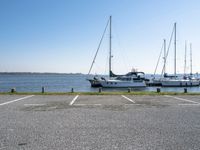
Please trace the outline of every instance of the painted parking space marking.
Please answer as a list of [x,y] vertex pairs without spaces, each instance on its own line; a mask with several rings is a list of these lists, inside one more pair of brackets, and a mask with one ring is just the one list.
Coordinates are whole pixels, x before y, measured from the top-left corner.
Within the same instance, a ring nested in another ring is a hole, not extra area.
[[137,104],[133,103],[135,104],[123,104],[126,106],[141,106],[146,104]]
[[24,106],[45,106],[47,104],[24,104]]
[[121,95],[122,97],[129,101],[133,103],[135,103],[135,101],[123,95]]
[[0,106],[6,105],[12,103],[26,99],[33,97],[35,95],[32,95],[24,97],[17,99],[13,100],[3,103],[0,104]]
[[164,95],[165,97],[169,97],[172,98],[183,101],[188,102],[195,104],[199,104],[200,103],[190,100],[181,98],[173,96],[168,95]]
[[195,103],[191,104],[179,104],[177,105],[188,106],[200,106],[200,103],[194,104]]
[[74,104],[74,106],[101,106],[103,104]]
[[77,99],[78,99],[79,95],[76,95],[70,103],[69,105],[73,105]]

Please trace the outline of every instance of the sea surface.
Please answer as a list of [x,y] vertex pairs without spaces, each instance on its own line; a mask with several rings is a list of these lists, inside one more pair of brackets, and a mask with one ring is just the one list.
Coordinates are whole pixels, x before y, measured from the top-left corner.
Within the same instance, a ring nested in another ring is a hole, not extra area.
[[[13,88],[15,88],[17,92],[40,92],[42,91],[42,87],[44,87],[46,92],[70,92],[72,88],[73,88],[75,92],[93,92],[98,91],[98,88],[92,88],[90,85],[89,81],[85,80],[89,77],[87,75],[79,74],[67,74],[47,73],[0,73],[0,92],[8,92]],[[161,91],[174,92],[182,92],[184,91],[184,87],[178,87],[174,88],[164,87],[166,88],[161,88]],[[140,88],[132,89],[134,91],[156,91],[157,87],[148,87],[144,88]],[[188,92],[200,92],[200,87],[187,87]],[[104,88],[101,90],[106,91],[127,91],[127,89],[121,89],[123,88],[117,89],[110,89]]]

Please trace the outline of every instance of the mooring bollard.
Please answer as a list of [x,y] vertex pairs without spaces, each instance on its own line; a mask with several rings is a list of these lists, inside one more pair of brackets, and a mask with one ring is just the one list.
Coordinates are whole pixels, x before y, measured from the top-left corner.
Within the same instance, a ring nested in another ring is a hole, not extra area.
[[131,92],[131,88],[128,88],[128,93],[130,93]]
[[15,87],[14,89],[13,87],[11,90],[11,93],[15,93],[16,91]]
[[43,86],[42,88],[42,93],[46,92],[45,91],[45,88]]
[[100,86],[99,91],[100,94],[102,92],[102,88]]
[[184,88],[184,93],[187,93],[187,88]]
[[161,88],[157,88],[157,93],[160,93],[161,90],[159,89]]
[[71,90],[71,93],[75,92],[74,91],[73,87]]

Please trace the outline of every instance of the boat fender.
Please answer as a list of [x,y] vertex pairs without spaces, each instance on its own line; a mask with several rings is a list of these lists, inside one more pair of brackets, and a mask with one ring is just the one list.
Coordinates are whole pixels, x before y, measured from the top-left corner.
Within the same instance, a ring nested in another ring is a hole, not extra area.
[[101,79],[105,81],[105,78],[101,77]]

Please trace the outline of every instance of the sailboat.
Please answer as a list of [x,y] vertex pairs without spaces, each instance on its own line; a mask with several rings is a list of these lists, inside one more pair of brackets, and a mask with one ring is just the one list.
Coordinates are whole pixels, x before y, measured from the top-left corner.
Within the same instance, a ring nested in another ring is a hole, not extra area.
[[[97,87],[114,88],[119,88],[136,87],[146,87],[145,78],[145,73],[143,72],[137,72],[136,70],[132,70],[132,71],[124,75],[117,75],[112,72],[112,45],[111,34],[112,16],[110,16],[110,17],[107,24],[108,25],[109,23],[110,27],[110,31],[109,46],[109,77],[108,79],[104,77],[100,77],[96,76],[95,77],[91,79],[87,79],[90,83],[92,87]],[[99,45],[96,53],[91,66],[88,74],[89,74],[95,61],[100,45]],[[104,33],[101,39],[100,44],[101,44],[102,39],[104,36],[105,32],[107,28],[107,26],[106,27]]]
[[154,73],[152,77],[148,83],[149,86],[162,86],[161,82],[162,78],[162,74],[161,73],[161,77],[156,76],[156,73],[160,59],[161,55],[163,51],[164,48],[164,54],[163,58],[164,62],[163,68],[164,76],[163,77],[164,79],[167,74],[166,73],[166,39],[164,39],[164,42],[163,42],[161,50],[159,56],[155,69]]
[[163,77],[160,81],[162,86],[167,87],[184,87],[191,86],[189,87],[194,86],[199,86],[199,82],[198,80],[187,77],[185,77],[181,78],[177,76],[176,71],[176,22],[174,25],[174,75],[170,76],[167,76],[166,72],[164,75],[164,79]]

